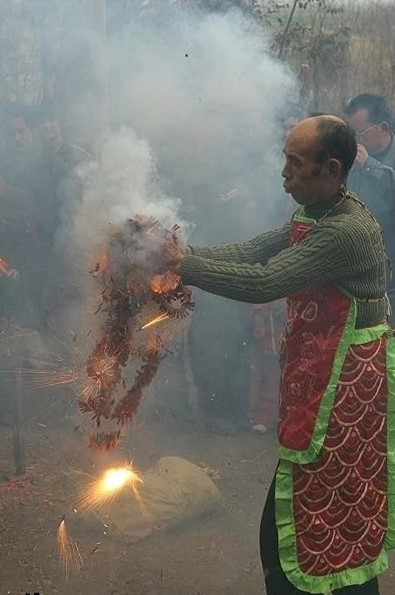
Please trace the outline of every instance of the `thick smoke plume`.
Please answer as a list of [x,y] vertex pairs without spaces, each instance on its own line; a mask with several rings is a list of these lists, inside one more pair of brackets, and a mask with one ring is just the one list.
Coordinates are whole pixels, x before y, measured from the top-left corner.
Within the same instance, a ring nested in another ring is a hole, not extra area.
[[[91,256],[109,227],[137,214],[157,217],[166,227],[184,219],[194,227],[193,240],[213,242],[241,238],[270,227],[276,219],[281,192],[278,117],[282,108],[295,93],[295,82],[283,66],[268,55],[266,32],[250,18],[235,10],[217,14],[172,5],[141,3],[131,24],[109,41],[107,50],[97,41],[98,62],[94,70],[96,78],[103,72],[102,88],[107,85],[113,124],[123,126],[119,131],[101,136],[97,148],[97,168],[88,172],[89,183],[80,200],[74,203],[71,247]],[[80,115],[91,111],[92,105],[77,102],[72,109]],[[63,243],[69,235],[70,229],[69,220],[61,235]]]
[[[105,47],[100,39],[95,40],[97,62],[93,70],[97,86],[106,89],[109,109],[106,129],[96,140],[95,162],[78,172],[83,184],[82,196],[67,206],[65,223],[59,234],[59,245],[73,263],[74,282],[81,288],[79,298],[67,306],[66,322],[89,332],[98,322],[92,315],[97,300],[88,271],[93,265],[95,256],[115,226],[136,215],[153,216],[168,228],[180,223],[186,240],[191,243],[213,243],[242,240],[282,222],[287,204],[281,185],[281,133],[278,119],[288,102],[297,95],[296,83],[287,68],[269,55],[267,33],[253,19],[236,10],[213,13],[167,4],[136,3],[136,15],[117,35],[109,35]],[[196,359],[193,344],[199,349],[215,352],[226,375],[234,365],[235,357],[239,366],[248,366],[246,322],[240,314],[239,306],[197,293],[197,304],[192,327],[192,359]],[[93,107],[83,99],[91,95],[82,93],[70,109],[81,118],[81,133]]]

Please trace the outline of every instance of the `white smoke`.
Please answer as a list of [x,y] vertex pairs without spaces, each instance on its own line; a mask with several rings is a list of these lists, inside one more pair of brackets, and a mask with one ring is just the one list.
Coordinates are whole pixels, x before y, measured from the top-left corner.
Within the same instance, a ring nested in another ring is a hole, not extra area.
[[[215,14],[164,3],[147,12],[141,11],[137,2],[133,21],[110,38],[106,47],[97,39],[95,77],[99,76],[103,63],[101,87],[109,89],[112,126],[96,142],[96,166],[88,169],[88,181],[80,199],[74,201],[71,219],[67,219],[59,235],[63,251],[69,254],[74,268],[75,283],[80,288],[79,299],[68,306],[64,317],[69,329],[72,319],[74,327],[88,330],[98,325],[98,317],[90,316],[97,306],[97,294],[89,274],[94,262],[94,255],[102,249],[115,226],[139,214],[153,216],[168,228],[181,222],[186,240],[191,243],[216,243],[242,240],[280,223],[287,204],[282,188],[281,133],[277,116],[297,95],[297,85],[289,70],[268,54],[269,37],[261,24],[236,9]],[[227,367],[231,361],[246,361],[246,327],[238,306],[211,297],[204,300],[197,290],[194,329],[199,329],[196,342],[207,344],[218,355],[218,366]],[[80,100],[74,102],[71,111],[80,117],[82,131],[84,116],[92,111],[88,93],[81,93]]]
[[[140,137],[146,138],[157,155],[159,172],[167,179],[170,192],[182,197],[187,218],[197,224],[196,238],[216,241],[216,226],[206,233],[203,229],[211,217],[228,217],[228,236],[239,235],[240,213],[232,220],[226,209],[218,210],[217,197],[226,194],[237,186],[239,190],[239,208],[250,199],[259,203],[259,226],[269,227],[281,187],[281,159],[278,144],[280,140],[277,116],[288,100],[296,97],[295,81],[286,67],[269,55],[267,33],[259,23],[236,9],[222,13],[206,13],[201,10],[171,6],[167,4],[146,14],[136,10],[135,19],[113,41],[110,54],[111,105],[115,121],[130,123]],[[244,212],[246,235],[256,233],[257,218]],[[219,240],[223,235],[218,225]]]
[[97,166],[82,167],[82,175],[87,183],[80,199],[75,204],[75,211],[73,217],[73,250],[77,249],[84,254],[93,254],[101,249],[112,227],[121,225],[127,220],[139,215],[155,218],[167,227],[172,227],[177,219],[179,200],[166,196],[161,189],[158,181],[154,157],[147,141],[138,138],[132,129],[124,127],[112,134],[101,144],[97,158]]

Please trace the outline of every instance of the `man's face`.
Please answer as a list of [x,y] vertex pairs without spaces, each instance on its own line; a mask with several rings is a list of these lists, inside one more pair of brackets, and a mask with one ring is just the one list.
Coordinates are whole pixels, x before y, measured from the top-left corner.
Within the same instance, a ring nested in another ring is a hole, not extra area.
[[319,165],[316,160],[318,145],[317,126],[315,122],[311,120],[305,120],[290,131],[286,139],[284,150],[286,162],[283,169],[282,174],[284,178],[284,187],[286,192],[290,193],[296,202],[301,205],[312,205],[325,198],[327,192],[325,171],[323,166]]
[[44,141],[49,144],[57,144],[62,141],[62,132],[61,125],[59,121],[56,117],[51,116],[47,116],[42,120],[40,127],[41,133]]
[[23,117],[19,116],[12,119],[11,125],[11,129],[12,137],[15,143],[19,148],[23,150],[30,146],[33,140],[33,134],[31,129],[26,123]]
[[390,134],[388,130],[388,124],[384,123],[376,124],[372,123],[369,118],[369,113],[367,109],[360,109],[347,117],[347,121],[355,129],[357,143],[362,144],[366,149],[369,154],[374,154],[384,149],[388,144],[390,140]]

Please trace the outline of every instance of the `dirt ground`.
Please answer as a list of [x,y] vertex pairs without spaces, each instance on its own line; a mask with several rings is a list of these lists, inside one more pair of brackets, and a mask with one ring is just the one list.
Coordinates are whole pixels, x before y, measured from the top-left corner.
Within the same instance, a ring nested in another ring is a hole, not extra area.
[[[220,472],[216,483],[222,494],[222,505],[206,518],[148,538],[133,545],[125,545],[111,537],[102,522],[76,517],[73,511],[74,503],[67,486],[64,473],[68,469],[92,472],[98,465],[97,455],[93,455],[85,449],[83,437],[69,420],[59,428],[50,422],[41,426],[32,421],[25,432],[28,468],[24,484],[3,484],[0,493],[0,594],[23,595],[30,593],[49,595],[256,595],[265,593],[258,555],[258,529],[262,507],[276,462],[276,443],[273,436],[241,431],[231,435],[217,435],[188,424],[175,423],[164,425],[157,421],[145,424],[134,430],[118,455],[123,460],[131,458],[140,469],[147,469],[157,457],[169,454],[184,457],[195,463],[202,463]],[[74,570],[66,581],[64,569],[60,567],[56,538],[57,527],[64,514],[67,520],[70,533],[78,544],[84,564],[83,568]],[[13,470],[12,435],[11,429],[2,427],[0,431],[0,470],[11,478]],[[382,595],[393,595],[395,561],[393,557],[390,570],[381,580]]]

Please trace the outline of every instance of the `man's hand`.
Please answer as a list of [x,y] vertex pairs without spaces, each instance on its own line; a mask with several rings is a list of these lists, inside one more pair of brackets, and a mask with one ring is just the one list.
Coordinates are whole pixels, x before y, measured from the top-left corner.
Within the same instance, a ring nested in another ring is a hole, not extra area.
[[165,243],[163,254],[166,265],[165,264],[166,268],[178,270],[177,269],[180,265],[187,255],[187,248],[182,244],[178,242],[176,243],[171,240]]
[[363,167],[366,163],[366,162],[369,157],[369,155],[365,147],[361,144],[357,144],[357,154],[355,160],[355,164],[360,167]]

